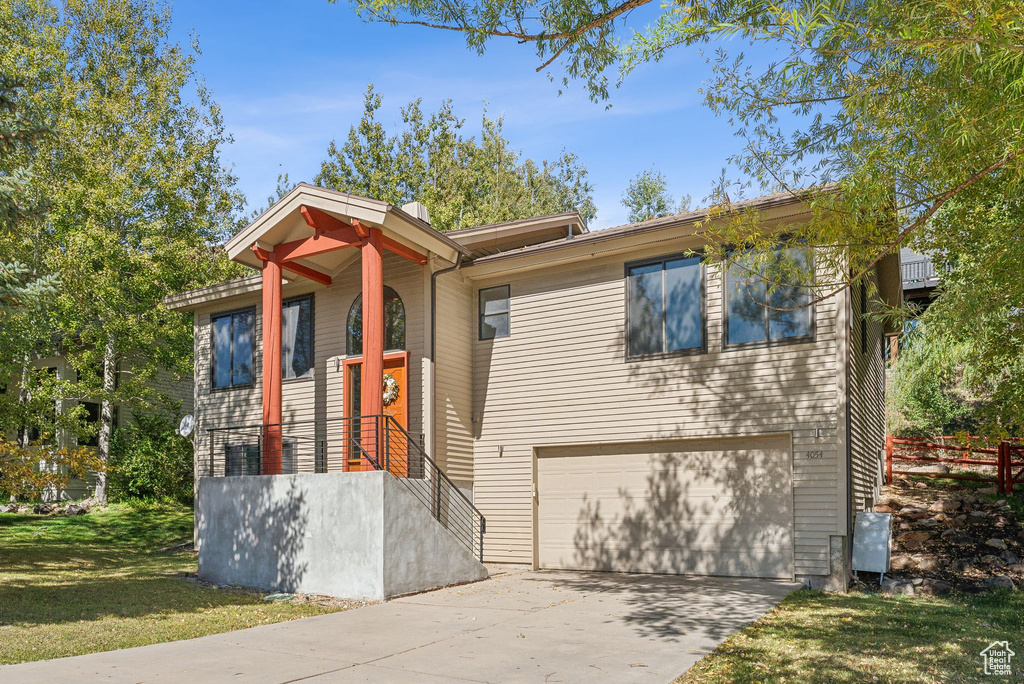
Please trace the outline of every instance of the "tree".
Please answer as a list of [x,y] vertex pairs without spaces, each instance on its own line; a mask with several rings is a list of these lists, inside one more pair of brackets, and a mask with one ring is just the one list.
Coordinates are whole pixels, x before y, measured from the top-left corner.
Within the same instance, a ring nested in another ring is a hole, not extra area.
[[[457,5],[409,0],[356,0],[357,12],[371,20],[420,25],[465,33],[469,47],[482,51],[490,39],[505,38],[534,46],[543,69],[559,60],[568,79],[584,79],[593,99],[608,98],[608,71],[617,67],[619,80],[627,77],[638,65],[659,60],[675,48],[718,44],[736,38],[771,49],[779,57],[765,65],[717,47],[711,60],[713,76],[705,92],[707,105],[734,123],[744,150],[732,159],[744,181],[720,184],[713,196],[721,203],[710,258],[725,259],[724,245],[743,244],[766,256],[778,235],[758,229],[754,211],[732,212],[727,198],[751,183],[766,191],[789,192],[808,199],[816,213],[810,224],[782,226],[794,240],[840,248],[819,253],[829,261],[818,266],[837,275],[813,285],[812,304],[857,281],[883,257],[914,238],[947,202],[958,197],[965,211],[992,192],[1015,198],[1024,192],[1024,126],[1024,46],[1018,29],[1024,19],[1024,5],[1014,0],[981,0],[966,3],[943,0],[888,1],[798,0],[776,4],[757,0],[701,0],[683,5],[668,3],[653,24],[621,41],[627,14],[649,0],[626,0],[616,3],[579,3],[566,0],[480,1]],[[950,236],[938,246],[945,255],[962,254],[965,244]]]
[[631,179],[626,191],[623,196],[621,202],[629,211],[629,221],[634,222],[666,216],[675,213],[682,213],[690,210],[691,199],[689,195],[682,196],[679,204],[675,206],[671,195],[668,191],[668,183],[664,176],[659,172],[652,170],[645,170]]
[[491,119],[484,113],[479,141],[462,136],[464,121],[456,117],[448,100],[430,116],[425,116],[417,99],[401,110],[403,131],[390,135],[376,117],[382,99],[370,85],[365,96],[364,113],[358,125],[351,127],[344,144],[333,140],[315,182],[323,186],[380,199],[399,206],[414,199],[428,207],[432,225],[441,231],[538,215],[578,210],[585,220],[596,214],[586,170],[575,156],[565,151],[556,161],[536,163],[531,159],[522,159],[502,133],[502,119]]
[[[170,11],[147,0],[112,0],[102,3],[68,0],[48,27],[55,40],[48,46],[63,65],[48,100],[57,115],[54,136],[40,144],[35,180],[49,191],[50,212],[38,231],[46,268],[61,276],[63,286],[56,298],[55,331],[79,378],[64,389],[67,397],[101,402],[97,453],[104,464],[109,455],[115,401],[136,410],[157,407],[162,401],[149,382],[163,367],[191,371],[191,318],[166,311],[159,303],[164,295],[215,282],[236,271],[214,247],[236,226],[241,204],[232,176],[219,161],[220,148],[227,141],[219,109],[193,73],[195,53],[169,41]],[[106,497],[106,478],[99,474],[96,496]]]

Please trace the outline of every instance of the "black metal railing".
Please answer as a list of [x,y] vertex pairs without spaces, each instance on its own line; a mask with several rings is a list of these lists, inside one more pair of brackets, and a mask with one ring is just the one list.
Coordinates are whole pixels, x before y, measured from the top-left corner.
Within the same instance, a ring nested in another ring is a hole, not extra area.
[[466,495],[426,453],[422,436],[408,432],[392,416],[378,415],[208,429],[208,452],[205,475],[219,477],[380,470],[390,472],[420,501],[433,517],[482,561],[486,520]]

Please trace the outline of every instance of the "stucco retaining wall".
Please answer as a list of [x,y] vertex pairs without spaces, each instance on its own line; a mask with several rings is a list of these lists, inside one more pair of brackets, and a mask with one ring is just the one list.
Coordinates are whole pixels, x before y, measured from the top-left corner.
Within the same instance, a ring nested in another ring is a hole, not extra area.
[[346,598],[379,600],[398,595],[486,578],[487,572],[469,550],[429,515],[429,511],[395,477],[383,472],[340,473],[200,478],[196,503],[199,578],[220,584],[234,584],[268,590],[323,594]]

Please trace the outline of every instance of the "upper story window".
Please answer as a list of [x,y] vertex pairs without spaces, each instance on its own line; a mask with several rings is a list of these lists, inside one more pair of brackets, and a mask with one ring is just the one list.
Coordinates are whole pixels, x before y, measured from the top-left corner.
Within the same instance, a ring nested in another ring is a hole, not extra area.
[[[391,351],[404,350],[406,343],[406,324],[404,304],[399,296],[392,288],[385,286],[383,290],[384,308],[384,345],[385,351]],[[346,353],[351,356],[357,356],[362,354],[363,347],[362,340],[362,297],[360,293],[351,306],[347,319],[347,330]]]
[[[771,266],[757,262],[751,255],[737,254],[730,258],[726,276],[725,304],[726,308],[725,343],[729,346],[755,344],[793,342],[813,339],[813,308],[810,304],[812,291],[806,282],[808,273],[813,275],[813,258],[809,250],[797,247],[774,249]],[[775,278],[787,281],[770,287],[767,281]]]
[[313,367],[314,307],[313,294],[284,301],[282,307],[282,376],[286,379],[307,376]]
[[479,340],[485,340],[506,337],[510,334],[510,285],[504,285],[480,290],[478,294],[479,314]]
[[215,315],[211,317],[212,336],[211,373],[211,382],[214,389],[252,385],[253,379],[253,335],[255,316],[255,308]]
[[627,356],[633,357],[674,352],[697,351],[705,348],[704,321],[704,270],[699,256],[688,257],[678,256],[631,264],[626,267],[627,289]]

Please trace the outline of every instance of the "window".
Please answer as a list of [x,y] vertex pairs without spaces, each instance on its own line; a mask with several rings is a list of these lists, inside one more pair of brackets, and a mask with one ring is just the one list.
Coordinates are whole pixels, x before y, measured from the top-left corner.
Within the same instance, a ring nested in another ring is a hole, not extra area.
[[[392,288],[385,286],[383,294],[384,301],[385,335],[384,343],[385,351],[391,351],[404,350],[406,342],[406,325],[404,304],[399,296]],[[358,295],[353,303],[348,314],[346,352],[350,356],[357,356],[362,354],[363,347],[362,342],[362,296]]]
[[640,264],[627,265],[627,355],[632,357],[666,353],[700,350],[704,349],[704,286],[703,267],[699,256],[687,257],[670,257]]
[[253,359],[253,332],[255,316],[255,309],[249,309],[217,315],[211,318],[212,336],[212,356],[211,371],[212,387],[216,389],[251,385],[253,381],[252,371]]
[[478,295],[479,299],[479,340],[486,340],[510,336],[510,285],[504,285],[480,290]]
[[85,446],[98,447],[99,443],[99,435],[101,412],[101,405],[96,402],[80,402],[85,409],[86,414],[84,422],[92,427],[96,430],[90,437],[79,440],[79,446]]
[[313,353],[314,318],[313,313],[313,294],[284,301],[282,308],[282,377],[286,379],[307,376],[313,367],[314,360]]
[[[806,340],[813,337],[813,310],[810,304],[810,289],[800,282],[799,274],[806,274],[813,271],[813,261],[809,251],[802,248],[782,248],[774,251],[772,269],[758,263],[751,255],[741,254],[731,257],[726,276],[726,344],[732,346],[749,344]],[[788,282],[769,288],[766,280],[784,277]]]

